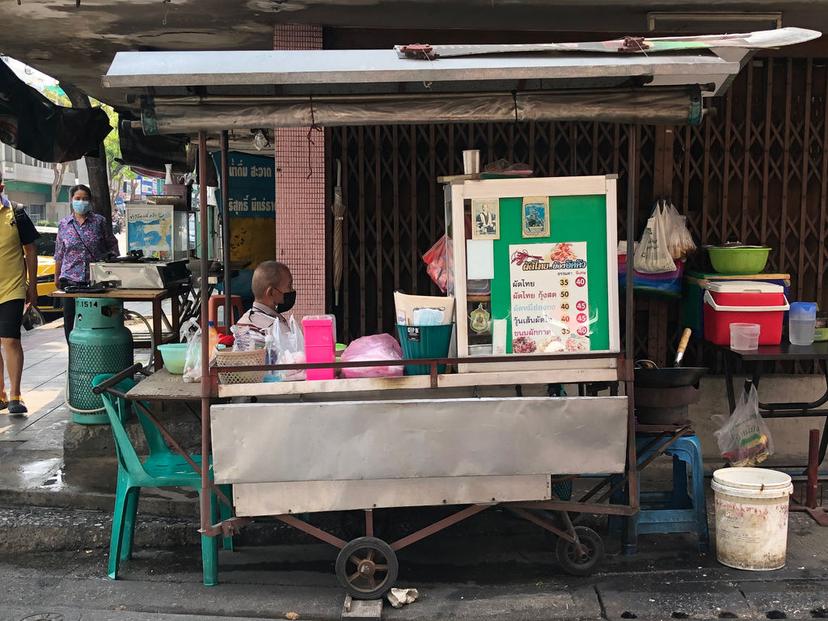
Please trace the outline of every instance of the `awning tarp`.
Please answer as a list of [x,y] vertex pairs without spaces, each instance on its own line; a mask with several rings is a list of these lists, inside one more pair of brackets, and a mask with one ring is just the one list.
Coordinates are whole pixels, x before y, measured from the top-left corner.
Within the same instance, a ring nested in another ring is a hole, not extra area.
[[100,144],[112,129],[106,114],[100,107],[86,108],[70,108],[57,105],[19,79],[6,63],[0,62],[0,141],[13,147],[32,157],[45,162],[63,162],[76,160],[87,154],[98,154]]
[[202,130],[210,132],[247,127],[263,127],[354,126],[380,124],[412,124],[535,121],[581,121],[600,120],[608,122],[654,124],[698,124],[702,117],[701,93],[698,86],[618,90],[565,91],[554,93],[498,93],[478,95],[396,96],[293,101],[245,105],[240,102],[233,105],[179,105],[158,103],[143,114],[143,130],[148,134],[193,133]]

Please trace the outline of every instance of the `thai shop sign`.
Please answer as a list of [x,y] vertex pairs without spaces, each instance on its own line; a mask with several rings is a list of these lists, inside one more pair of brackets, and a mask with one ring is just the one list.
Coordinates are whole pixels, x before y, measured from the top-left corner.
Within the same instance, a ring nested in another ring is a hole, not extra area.
[[[229,212],[231,217],[251,218],[249,217],[273,218],[275,214],[275,163],[273,158],[234,152],[229,152],[229,176],[228,180],[229,194]],[[213,152],[212,159],[221,180],[220,169],[221,156],[219,152]],[[220,193],[217,193],[217,204],[222,209]]]

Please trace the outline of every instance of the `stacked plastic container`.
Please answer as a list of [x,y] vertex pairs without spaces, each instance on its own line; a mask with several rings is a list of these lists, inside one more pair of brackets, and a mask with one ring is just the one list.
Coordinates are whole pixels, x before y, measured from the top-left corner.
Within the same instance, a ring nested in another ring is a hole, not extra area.
[[[333,315],[319,315],[317,316],[307,316],[302,319],[302,325],[304,336],[304,344],[307,363],[333,363],[335,359],[335,319]],[[335,378],[335,372],[333,368],[306,369],[306,380],[331,380]]]

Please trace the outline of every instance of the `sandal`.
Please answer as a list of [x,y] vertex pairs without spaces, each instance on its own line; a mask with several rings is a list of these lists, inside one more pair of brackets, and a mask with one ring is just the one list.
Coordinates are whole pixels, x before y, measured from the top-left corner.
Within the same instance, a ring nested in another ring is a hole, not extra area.
[[5,410],[7,409],[9,405],[7,397],[5,391],[0,391],[0,411]]
[[9,415],[17,416],[21,416],[27,413],[28,411],[20,396],[19,396],[8,401],[8,409]]

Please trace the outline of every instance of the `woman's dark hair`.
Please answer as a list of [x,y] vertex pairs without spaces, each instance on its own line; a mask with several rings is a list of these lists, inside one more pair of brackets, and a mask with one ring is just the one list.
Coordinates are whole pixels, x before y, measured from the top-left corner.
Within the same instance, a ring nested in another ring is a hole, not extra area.
[[76,192],[80,190],[86,192],[88,195],[91,202],[93,197],[91,189],[86,185],[82,184],[78,184],[71,187],[69,191],[69,199],[71,203],[72,198]]

